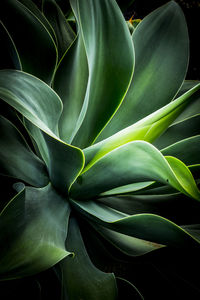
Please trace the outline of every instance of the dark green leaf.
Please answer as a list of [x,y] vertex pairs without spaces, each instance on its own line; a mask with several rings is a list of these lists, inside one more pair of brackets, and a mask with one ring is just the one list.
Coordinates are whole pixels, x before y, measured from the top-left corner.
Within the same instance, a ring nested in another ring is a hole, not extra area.
[[72,186],[71,193],[72,198],[85,199],[89,199],[103,192],[122,186],[143,181],[153,181],[155,180],[164,184],[168,184],[179,191],[196,199],[200,200],[200,193],[192,176],[188,168],[180,161],[172,157],[165,158],[153,145],[143,141],[133,141],[110,152],[99,160],[90,168],[83,171],[79,180]]
[[200,84],[198,84],[189,90],[174,101],[171,102],[160,109],[151,114],[132,125],[118,132],[112,136],[104,140],[85,149],[84,148],[84,152],[86,157],[86,169],[90,168],[93,163],[99,159],[112,150],[133,140],[144,140],[148,142],[152,142],[162,134],[168,127],[187,106],[190,106],[191,102],[196,100],[195,95],[199,96]]
[[[102,204],[96,203],[93,201],[83,201],[71,200],[73,207],[93,223],[94,228],[96,223],[102,225],[111,230],[116,231],[124,235],[136,238],[134,243],[136,243],[135,247],[133,246],[134,251],[138,248],[139,253],[140,246],[144,254],[144,245],[141,240],[136,239],[141,239],[145,241],[149,241],[155,243],[157,245],[150,244],[152,251],[153,245],[155,249],[159,247],[157,244],[171,246],[176,247],[186,247],[199,246],[200,241],[179,226],[172,222],[160,216],[153,214],[144,214],[128,215],[116,210],[110,208]],[[124,243],[124,241],[119,241],[119,245]],[[129,238],[125,241],[128,243]],[[118,239],[115,239],[116,244]],[[146,242],[147,246],[148,248],[148,242]]]
[[58,56],[60,60],[61,58],[65,52],[69,47],[73,41],[75,37],[75,33],[73,31],[71,27],[65,18],[65,17],[61,10],[54,0],[44,0],[43,3],[43,12],[45,16],[46,16],[53,28],[56,36],[57,42]]
[[91,144],[112,116],[124,98],[132,76],[134,60],[134,52],[131,37],[125,21],[117,5],[114,1],[106,1],[108,0],[96,1],[89,0],[83,1],[71,0],[72,8],[79,17],[78,21],[81,27],[81,31],[85,46],[89,69],[89,76],[87,90],[82,111],[80,117],[80,128],[72,143],[82,148]]
[[54,89],[58,94],[62,100],[63,104],[63,111],[59,123],[59,127],[60,135],[63,140],[67,142],[71,142],[72,137],[79,127],[80,125],[80,121],[79,117],[83,104],[87,86],[88,78],[88,66],[84,43],[81,34],[79,33],[76,39],[69,49],[65,54],[61,61],[55,74],[54,81]]
[[1,0],[1,6],[0,15],[1,19],[9,33],[13,41],[16,46],[21,62],[23,71],[27,72],[34,75],[38,77],[49,84],[51,82],[57,60],[57,54],[54,42],[52,38],[46,28],[41,22],[28,8],[18,1],[8,0]]
[[0,142],[0,173],[9,176],[22,180],[29,184],[37,187],[41,187],[47,185],[49,179],[46,168],[44,164],[29,148],[19,131],[6,119],[0,116],[1,139]]
[[59,195],[50,184],[48,186],[39,189],[33,188],[23,188],[8,204],[3,210],[0,215],[0,227],[1,231],[0,238],[1,247],[0,252],[0,276],[1,280],[18,278],[34,274],[42,271],[52,266],[70,254],[65,248],[65,240],[67,235],[68,221],[70,210],[68,202]]
[[96,268],[92,263],[88,255],[84,245],[78,225],[75,219],[71,219],[69,225],[69,232],[67,237],[66,246],[68,250],[74,252],[74,257],[70,257],[61,261],[59,264],[62,270],[62,284],[63,292],[62,299],[77,300],[81,299],[94,300],[101,300],[108,299],[112,300],[116,299],[117,295],[117,289],[114,275],[105,273]]
[[188,36],[187,27],[184,16],[180,8],[174,1],[170,2],[154,11],[142,20],[135,30],[132,36],[135,50],[135,69],[131,85],[123,102],[119,109],[105,129],[99,137],[98,141],[106,138],[124,128],[131,125],[151,113],[170,102],[174,97],[178,91],[184,79],[187,70],[188,62],[189,41]]

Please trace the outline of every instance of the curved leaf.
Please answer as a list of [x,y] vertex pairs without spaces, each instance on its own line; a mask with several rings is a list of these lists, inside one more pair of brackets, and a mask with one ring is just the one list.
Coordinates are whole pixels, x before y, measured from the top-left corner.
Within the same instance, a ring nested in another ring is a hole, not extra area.
[[30,10],[41,22],[45,27],[50,34],[52,38],[56,41],[55,32],[54,33],[53,29],[48,21],[45,17],[44,15],[37,6],[32,0],[17,0],[20,2]]
[[189,42],[186,22],[183,14],[179,6],[173,1],[171,1],[154,11],[142,20],[135,30],[132,36],[135,52],[135,69],[131,85],[123,102],[119,109],[105,129],[99,137],[98,141],[102,140],[123,129],[158,109],[172,100],[178,91],[185,77],[188,65],[189,47]]
[[67,238],[66,245],[67,249],[74,252],[76,256],[67,258],[60,262],[59,264],[61,268],[63,277],[62,280],[63,285],[62,288],[63,292],[62,299],[76,300],[83,299],[92,300],[94,299],[99,300],[108,299],[112,300],[116,299],[117,295],[117,289],[114,274],[107,274],[97,269],[92,263],[88,255],[84,245],[78,225],[75,219],[71,219],[69,224],[69,232]]
[[167,147],[161,150],[162,154],[164,155],[177,157],[177,158],[182,160],[185,164],[190,165],[199,165],[200,163],[200,135],[182,140]]
[[[196,237],[191,235],[185,230],[178,226],[174,223],[160,216],[153,214],[144,214],[128,215],[116,210],[110,208],[102,204],[98,204],[93,201],[83,201],[71,200],[70,202],[77,211],[78,211],[88,219],[95,227],[95,223],[105,226],[107,228],[129,236],[148,241],[158,244],[176,247],[190,247],[199,246],[199,239],[196,239]],[[141,242],[140,240],[138,247],[138,249]],[[137,244],[137,239],[135,241]]]
[[78,34],[76,39],[68,50],[63,57],[57,69],[55,74],[53,88],[58,94],[62,100],[63,106],[63,111],[59,123],[59,130],[61,138],[65,141],[71,143],[72,137],[74,132],[76,132],[80,124],[79,115],[81,111],[83,104],[87,86],[88,78],[88,68],[87,59],[84,46],[83,41],[81,34]]
[[122,130],[110,137],[83,150],[86,157],[86,169],[90,168],[92,164],[100,158],[112,150],[131,141],[136,140],[144,140],[149,142],[153,141],[160,136],[177,117],[192,101],[196,99],[195,96],[198,95],[199,97],[200,87],[200,83],[175,100],[171,102],[167,105],[156,111],[148,116],[144,118],[132,125]]
[[154,144],[157,148],[162,149],[182,140],[193,137],[200,134],[200,114],[198,114],[193,117],[191,117],[182,121],[175,123],[168,128],[161,137],[157,139],[154,143]]
[[[13,40],[15,44],[20,57],[21,62],[23,71],[30,73],[38,77],[47,83],[51,82],[57,60],[57,54],[54,42],[52,38],[46,28],[41,22],[28,8],[18,1],[6,0],[1,0],[1,11],[0,16],[2,21],[7,29]],[[38,44],[38,37],[40,41]],[[42,61],[42,67],[40,66]]]
[[121,186],[137,182],[144,181],[155,180],[162,183],[167,184],[184,193],[196,199],[200,200],[200,193],[192,176],[188,168],[180,161],[174,158],[165,158],[155,147],[148,143],[143,141],[133,141],[112,151],[100,159],[88,170],[84,170],[76,183],[72,186],[71,193],[72,198],[88,199],[108,190]]
[[56,36],[57,42],[57,46],[59,59],[62,57],[65,52],[69,47],[73,41],[75,37],[75,33],[73,31],[71,27],[65,18],[65,17],[61,10],[57,4],[54,0],[43,0],[43,12],[45,16],[46,16],[53,28]]
[[0,71],[0,95],[2,99],[12,106],[31,122],[28,126],[28,128],[33,136],[44,160],[47,165],[51,181],[57,187],[63,191],[67,192],[67,190],[82,170],[84,162],[84,157],[82,151],[77,148],[64,143],[58,136],[58,123],[62,108],[62,103],[59,97],[50,87],[40,80],[31,75],[17,71],[5,70],[7,71]]
[[156,243],[155,243],[138,238],[128,235],[114,231],[103,226],[98,224],[93,225],[94,227],[103,237],[105,239],[123,253],[130,256],[136,256],[143,255],[150,252],[160,248],[164,247],[163,245]]
[[69,204],[53,189],[51,185],[45,187],[40,189],[32,188],[23,188],[8,204],[3,210],[0,215],[0,242],[1,246],[0,251],[0,280],[12,279],[32,275],[42,271],[52,266],[70,254],[69,252],[65,250],[65,240],[67,235],[68,221],[70,211]]
[[41,187],[47,185],[49,179],[46,168],[43,162],[30,150],[22,136],[18,130],[6,119],[1,116],[0,117],[1,138],[0,143],[0,173],[9,176],[22,180],[29,184],[37,187]]
[[89,76],[87,90],[82,111],[80,115],[80,120],[82,124],[72,143],[83,148],[91,144],[112,116],[124,98],[132,76],[134,60],[134,53],[132,41],[125,21],[117,5],[114,1],[109,1],[105,0],[99,1],[88,0],[84,1],[76,0],[71,0],[72,8],[79,17],[78,21],[85,46],[89,69]]
[[60,117],[62,109],[62,103],[58,95],[47,85],[43,82],[37,78],[29,74],[20,71],[10,70],[0,70],[0,95],[2,99],[13,107],[18,111],[25,117],[39,128],[53,136],[58,136],[58,121]]

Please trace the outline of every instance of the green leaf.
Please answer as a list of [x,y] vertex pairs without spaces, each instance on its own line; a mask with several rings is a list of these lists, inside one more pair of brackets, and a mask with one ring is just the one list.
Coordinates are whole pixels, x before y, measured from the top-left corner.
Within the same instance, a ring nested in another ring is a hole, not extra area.
[[44,139],[48,147],[49,161],[48,169],[50,178],[54,186],[58,188],[61,192],[67,193],[73,183],[82,171],[84,164],[84,157],[83,153],[80,149],[67,144],[44,133]]
[[56,41],[56,38],[55,33],[52,27],[49,23],[47,19],[46,19],[44,15],[36,5],[36,4],[31,1],[33,0],[17,0],[20,2],[30,10],[41,22],[45,27],[50,34],[52,38]]
[[0,173],[9,176],[22,180],[29,184],[38,187],[46,186],[49,180],[46,168],[43,162],[30,150],[23,137],[14,125],[6,119],[1,116],[0,117],[1,138],[0,143]]
[[0,215],[0,239],[1,245],[0,254],[0,280],[12,279],[32,275],[40,272],[52,266],[70,254],[65,248],[65,241],[67,234],[68,222],[70,211],[69,204],[49,185],[40,189],[28,187],[22,189],[8,204],[3,210]]
[[62,103],[58,95],[45,83],[31,75],[18,71],[5,70],[7,71],[0,71],[0,95],[2,99],[12,106],[31,122],[30,125],[26,124],[37,144],[39,150],[47,166],[52,183],[61,190],[67,192],[67,190],[82,170],[84,162],[84,156],[81,150],[75,147],[69,145],[60,140],[58,134],[58,123],[62,108]]
[[46,84],[37,78],[29,74],[20,71],[10,70],[0,70],[0,95],[2,99],[13,107],[18,111],[31,122],[44,131],[53,136],[58,136],[58,121],[60,117],[62,110],[62,103],[58,95]]
[[185,164],[190,165],[200,165],[200,155],[199,157],[200,151],[200,135],[185,139],[181,141],[171,145],[165,148],[161,151],[163,155],[172,156],[176,157],[184,162]]
[[59,121],[59,130],[61,138],[66,142],[71,143],[72,137],[79,127],[81,120],[80,122],[79,116],[82,109],[83,104],[87,86],[88,78],[88,66],[84,43],[81,34],[79,33],[76,39],[68,50],[63,57],[57,69],[55,74],[53,88],[58,94],[62,100],[63,106],[63,111],[61,117]]
[[89,69],[89,76],[86,95],[84,101],[83,109],[80,115],[80,128],[73,140],[73,144],[83,148],[91,144],[112,116],[124,98],[132,76],[134,60],[134,52],[130,34],[125,21],[117,5],[114,1],[109,1],[105,0],[99,1],[85,0],[87,1],[71,0],[72,8],[79,17],[78,21],[85,46]]
[[132,37],[135,50],[135,69],[131,85],[123,102],[116,113],[97,140],[98,141],[102,140],[123,129],[129,126],[170,102],[174,97],[178,91],[185,77],[188,63],[189,42],[186,22],[183,14],[180,8],[174,1],[170,2],[154,11],[142,20],[133,33]]
[[57,53],[54,42],[52,38],[46,28],[41,22],[28,8],[18,1],[8,0],[2,0],[1,5],[1,10],[0,15],[1,19],[13,40],[19,54],[22,66],[23,71],[30,73],[41,79],[49,84],[51,82],[57,60]]
[[61,10],[54,0],[43,0],[43,12],[45,16],[46,16],[53,28],[56,36],[57,42],[58,56],[60,60],[61,58],[65,52],[69,47],[73,41],[75,37],[75,33],[73,31],[71,27],[65,18],[65,17]]
[[0,24],[1,44],[1,54],[2,58],[0,64],[0,69],[16,69],[20,70],[21,68],[21,64],[19,56],[15,45],[12,39],[7,30],[1,21],[0,20]]
[[182,162],[177,159],[169,157],[167,159],[152,145],[143,141],[133,141],[112,151],[100,159],[88,170],[84,170],[76,183],[72,186],[71,193],[72,198],[84,199],[88,199],[108,190],[125,185],[143,181],[157,181],[171,186],[179,191],[196,199],[200,200],[200,193],[192,176],[189,170]]
[[122,130],[110,137],[83,150],[86,157],[86,170],[90,168],[96,161],[112,150],[131,141],[136,140],[144,140],[150,142],[152,142],[162,134],[168,127],[186,107],[190,105],[191,102],[196,100],[196,95],[200,96],[199,95],[200,84],[198,84],[175,100],[166,105],[148,116],[144,118],[132,125]]
[[62,295],[62,299],[76,300],[83,299],[92,300],[94,299],[99,300],[108,299],[113,300],[117,298],[117,289],[114,275],[105,273],[96,268],[92,263],[89,257],[85,248],[83,240],[80,232],[79,227],[75,219],[71,219],[69,225],[69,232],[67,238],[66,245],[67,249],[75,253],[74,257],[70,257],[63,260],[59,263],[63,275],[62,282],[63,283],[62,287],[63,291]]
[[154,144],[157,148],[162,149],[167,147],[175,143],[188,138],[191,138],[200,134],[200,129],[199,131],[200,123],[200,114],[198,114],[194,116],[175,123],[170,126],[164,133],[164,134],[154,142]]
[[94,227],[103,237],[105,239],[115,247],[122,252],[127,255],[132,256],[136,256],[143,255],[150,252],[163,247],[165,246],[155,243],[138,238],[132,236],[117,232],[113,230],[107,228],[101,225],[95,224],[96,225],[93,224]]
[[[127,215],[102,204],[97,203],[93,201],[82,201],[72,200],[70,201],[74,208],[89,220],[95,228],[95,223],[102,225],[107,228],[131,237],[136,237],[135,242],[137,245],[137,239],[140,239],[162,245],[177,247],[190,247],[199,246],[200,241],[179,226],[172,222],[160,216],[153,214],[145,214]],[[141,241],[138,241],[138,245],[134,246],[140,250]],[[119,241],[119,245],[123,243],[125,241]],[[117,242],[117,238],[115,241]]]

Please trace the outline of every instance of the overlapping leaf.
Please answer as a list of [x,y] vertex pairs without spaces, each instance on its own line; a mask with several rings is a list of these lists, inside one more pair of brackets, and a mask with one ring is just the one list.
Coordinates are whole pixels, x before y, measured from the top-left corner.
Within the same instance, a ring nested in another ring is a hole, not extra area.
[[0,117],[1,138],[0,143],[0,173],[9,176],[22,180],[29,184],[38,187],[46,186],[49,180],[46,168],[43,162],[30,150],[25,141],[20,133],[6,118]]
[[112,150],[133,140],[144,140],[149,142],[153,141],[160,136],[177,117],[183,111],[185,107],[190,106],[191,102],[196,101],[196,96],[198,99],[199,95],[200,84],[198,84],[175,100],[171,102],[165,106],[139,121],[132,125],[122,130],[110,137],[104,140],[85,149],[84,151],[86,158],[86,170],[90,168],[96,161]]
[[73,140],[73,144],[77,145],[82,148],[91,144],[109,120],[122,101],[125,95],[131,79],[133,71],[134,50],[130,35],[125,21],[118,7],[114,1],[94,1],[90,0],[82,1],[72,0],[71,3],[73,9],[79,17],[78,21],[85,46],[89,69],[89,76],[86,95],[80,117],[80,128]]
[[60,266],[62,271],[62,280],[63,284],[62,291],[63,289],[62,299],[76,300],[81,299],[86,299],[90,300],[97,299],[105,299],[105,298],[113,300],[117,298],[117,290],[115,278],[113,274],[107,274],[97,269],[92,263],[88,255],[84,245],[78,225],[75,219],[71,219],[69,224],[69,232],[67,237],[66,246],[70,251],[74,252],[75,256],[67,258],[60,262]]
[[[88,219],[114,231],[109,231],[109,236],[111,237],[111,241],[114,240],[119,246],[124,243],[123,236],[121,241],[119,236],[119,242],[117,242],[115,231],[127,236],[126,241],[127,245],[129,245],[129,255],[130,253],[132,240],[128,236],[136,238],[134,241],[137,245],[132,245],[132,255],[135,255],[137,249],[137,253],[144,254],[144,253],[152,250],[164,245],[176,247],[190,247],[199,246],[199,239],[197,239],[185,230],[178,226],[174,223],[160,216],[152,214],[145,214],[127,215],[119,211],[109,208],[108,206],[90,201],[85,202],[81,201],[71,200],[73,207]],[[148,244],[148,241],[157,244]],[[95,226],[94,222],[92,226]]]
[[40,80],[35,77],[23,72],[8,70],[0,71],[0,92],[1,98],[17,110],[33,124],[31,133],[33,134],[37,144],[48,167],[50,178],[55,186],[62,190],[66,191],[73,182],[82,169],[84,161],[84,158],[81,150],[77,148],[64,143],[59,139],[58,132],[58,123],[62,108],[62,103],[59,97],[50,87]]
[[189,41],[188,36],[187,27],[184,16],[180,8],[174,1],[170,2],[154,11],[142,20],[134,32],[132,36],[135,52],[135,68],[133,78],[127,94],[122,104],[112,119],[99,137],[98,141],[106,138],[132,124],[170,102],[178,91],[184,79],[187,70]]
[[65,240],[67,235],[68,221],[70,211],[69,204],[49,185],[43,188],[39,189],[28,187],[21,190],[8,204],[3,210],[0,215],[0,226],[1,230],[0,239],[1,244],[0,255],[0,278],[1,280],[18,278],[34,274],[42,271],[52,266],[70,254],[65,248]]
[[60,60],[61,58],[65,52],[69,47],[73,41],[75,37],[75,34],[65,18],[65,17],[61,10],[54,0],[44,0],[43,3],[43,12],[49,21],[53,28],[56,36],[57,42],[57,46],[59,58]]
[[[55,74],[53,88],[58,94],[62,100],[63,105],[63,109],[61,117],[59,121],[59,130],[61,138],[66,142],[71,142],[72,138],[74,134],[78,129],[81,123],[81,118],[79,118],[82,108],[84,101],[87,86],[88,78],[88,65],[85,51],[85,47],[83,41],[82,36],[79,32],[77,37],[60,62]],[[73,104],[76,103],[76,105]]]
[[84,170],[76,183],[72,187],[70,196],[81,199],[89,199],[103,192],[117,187],[142,181],[155,180],[164,184],[168,184],[170,185],[179,191],[196,199],[200,200],[200,193],[192,176],[189,170],[182,162],[175,158],[171,157],[164,157],[155,147],[148,143],[143,141],[133,141],[110,152],[97,161],[90,169]]

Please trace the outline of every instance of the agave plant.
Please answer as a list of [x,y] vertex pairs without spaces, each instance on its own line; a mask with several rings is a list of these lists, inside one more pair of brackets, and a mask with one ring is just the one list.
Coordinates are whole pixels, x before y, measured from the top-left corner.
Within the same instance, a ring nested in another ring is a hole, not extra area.
[[[108,273],[94,265],[97,248],[104,249],[108,245],[125,255],[127,260],[166,247],[198,249],[200,241],[198,219],[189,215],[191,205],[199,209],[200,192],[197,186],[200,178],[199,165],[199,110],[200,83],[185,80],[188,65],[189,43],[186,21],[180,8],[173,0],[154,11],[130,30],[115,0],[70,0],[72,14],[67,18],[54,0],[44,0],[42,10],[30,0],[2,0],[1,5],[1,28],[4,54],[0,74],[1,117],[0,164],[2,198],[0,220],[0,280],[16,279],[36,274],[53,267],[59,276],[63,299],[116,299],[118,294],[117,283],[114,273]],[[98,242],[95,251],[88,248]],[[182,209],[172,210],[178,204]]]

